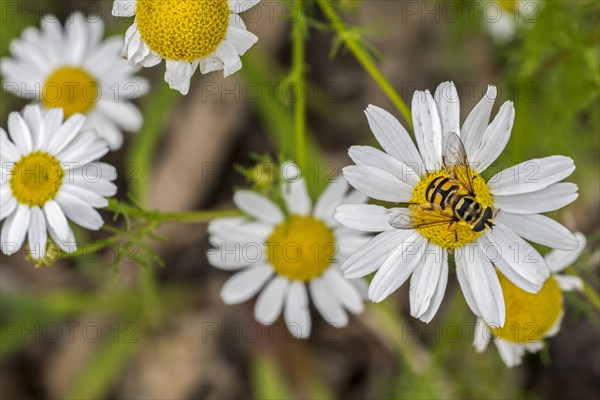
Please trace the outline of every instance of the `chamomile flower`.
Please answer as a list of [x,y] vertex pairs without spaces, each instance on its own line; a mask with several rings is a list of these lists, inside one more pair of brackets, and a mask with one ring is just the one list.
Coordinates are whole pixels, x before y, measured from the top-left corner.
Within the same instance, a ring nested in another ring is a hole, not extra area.
[[197,68],[204,74],[223,69],[226,77],[241,69],[242,65],[240,57],[259,40],[255,35],[247,31],[245,24],[238,14],[256,5],[261,0],[115,0],[113,7],[113,15],[120,17],[135,17],[135,21],[126,33],[123,55],[132,66],[149,67],[157,65],[164,59],[166,63],[165,81],[174,89],[185,95],[189,92],[190,80]]
[[536,294],[528,293],[520,289],[499,273],[500,281],[503,290],[506,307],[506,323],[504,328],[489,327],[480,318],[477,323],[474,339],[474,345],[479,353],[484,351],[490,341],[494,341],[502,359],[509,368],[520,364],[523,356],[526,352],[534,353],[540,350],[544,345],[543,339],[556,335],[559,331],[564,311],[562,291],[583,290],[583,281],[577,276],[558,274],[572,264],[579,256],[585,247],[586,242],[584,234],[576,233],[579,243],[578,249],[570,251],[554,250],[545,257],[546,262],[553,274],[545,283],[542,289]]
[[116,194],[116,187],[112,182],[116,177],[115,168],[98,160],[109,151],[108,144],[92,130],[81,130],[85,123],[85,116],[76,113],[64,122],[62,109],[54,108],[44,114],[40,105],[29,105],[22,113],[12,112],[8,119],[8,134],[0,127],[0,162],[2,169],[0,187],[0,220],[4,222],[1,231],[1,249],[4,254],[11,255],[18,251],[27,237],[28,246],[32,259],[39,260],[44,259],[49,236],[64,252],[73,252],[76,248],[74,236],[66,218],[87,229],[98,230],[103,224],[102,216],[94,209],[108,206],[107,198]]
[[492,261],[508,279],[525,291],[537,293],[549,275],[549,270],[543,258],[526,240],[555,248],[568,250],[577,247],[577,239],[564,226],[541,214],[559,209],[574,201],[578,197],[576,184],[558,182],[569,176],[576,168],[569,157],[555,156],[529,161],[500,172],[487,182],[479,175],[496,160],[508,143],[515,115],[513,103],[505,102],[492,122],[488,123],[497,93],[495,87],[489,86],[487,93],[466,119],[461,128],[459,124],[459,98],[453,83],[447,82],[439,86],[434,97],[428,92],[417,91],[413,97],[412,112],[418,150],[401,124],[390,113],[371,105],[366,112],[371,129],[385,151],[363,146],[352,147],[349,153],[356,165],[346,167],[343,172],[352,186],[372,198],[388,202],[409,204],[405,207],[387,208],[376,205],[343,205],[336,210],[337,221],[350,228],[370,232],[381,232],[342,265],[346,277],[352,279],[378,271],[370,284],[369,298],[377,303],[398,289],[412,274],[410,288],[411,315],[428,323],[433,318],[442,300],[447,282],[449,253],[454,254],[459,282],[472,310],[487,322],[503,327],[505,318],[505,306],[500,285]]
[[[227,281],[221,292],[221,297],[226,304],[236,304],[248,300],[260,292],[255,307],[255,318],[264,325],[274,323],[282,312],[290,332],[299,339],[310,336],[311,322],[309,307],[309,293],[313,303],[325,320],[336,327],[346,326],[348,319],[347,311],[358,315],[364,309],[363,299],[366,295],[366,283],[361,280],[346,280],[339,270],[339,263],[367,241],[367,237],[363,234],[340,226],[333,217],[335,207],[343,203],[360,203],[366,201],[366,197],[356,192],[347,193],[349,185],[341,176],[337,182],[329,185],[313,207],[304,179],[293,174],[284,174],[285,179],[281,187],[281,195],[285,207],[281,207],[271,200],[255,192],[242,190],[235,193],[234,202],[247,216],[243,217],[217,219],[209,225],[210,241],[217,246],[216,251],[209,253],[209,261],[217,268],[239,271]],[[288,163],[286,168],[288,172],[298,168]]]
[[109,144],[112,150],[120,148],[123,141],[123,130],[133,132],[141,128],[143,118],[137,107],[127,100],[144,95],[148,89],[148,83],[144,78],[134,76],[135,72],[120,55],[120,40],[116,37],[102,41],[105,26],[99,17],[87,19],[80,13],[74,13],[67,19],[64,30],[57,18],[49,15],[42,18],[40,30],[32,27],[26,29],[20,38],[14,40],[10,46],[12,58],[5,58],[0,61],[0,71],[3,77],[5,90],[18,96],[40,102],[46,108],[62,108],[66,119],[77,113],[86,114],[86,129],[94,128]]
[[498,42],[506,42],[514,38],[519,25],[526,26],[535,22],[540,8],[543,3],[537,0],[496,0],[483,3],[483,12],[487,29],[493,38]]

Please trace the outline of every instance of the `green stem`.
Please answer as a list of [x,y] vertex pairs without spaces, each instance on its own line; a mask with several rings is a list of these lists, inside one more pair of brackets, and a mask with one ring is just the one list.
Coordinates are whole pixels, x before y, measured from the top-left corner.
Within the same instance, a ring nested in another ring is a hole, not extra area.
[[[304,12],[300,12],[298,18],[295,20],[292,35],[292,75],[297,91],[297,97],[294,107],[294,122],[296,141],[296,161],[303,174],[307,174],[307,143],[306,118],[305,73],[305,40],[307,29],[307,25]],[[298,9],[303,10],[303,0],[297,0]]]
[[318,0],[319,5],[341,39],[363,67],[379,86],[402,115],[408,124],[412,127],[412,120],[410,110],[401,97],[385,77],[379,70],[372,58],[348,28],[342,21],[339,15],[332,4],[330,0]]

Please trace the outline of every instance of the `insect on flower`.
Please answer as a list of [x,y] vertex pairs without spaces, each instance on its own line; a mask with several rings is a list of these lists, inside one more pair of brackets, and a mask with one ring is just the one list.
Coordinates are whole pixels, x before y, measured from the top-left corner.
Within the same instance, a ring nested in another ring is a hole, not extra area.
[[[480,203],[477,199],[473,173],[469,165],[467,154],[460,137],[456,133],[452,133],[447,137],[446,150],[443,161],[447,176],[439,176],[432,181],[427,188],[425,197],[428,203],[420,204],[414,203],[409,206],[408,210],[418,208],[417,218],[414,218],[406,212],[399,212],[391,217],[389,222],[392,227],[399,229],[414,229],[445,225],[450,229],[456,224],[468,225],[474,232],[480,232],[493,227],[493,218],[499,210],[494,210],[494,208]],[[455,236],[458,242],[458,231],[454,230]]]

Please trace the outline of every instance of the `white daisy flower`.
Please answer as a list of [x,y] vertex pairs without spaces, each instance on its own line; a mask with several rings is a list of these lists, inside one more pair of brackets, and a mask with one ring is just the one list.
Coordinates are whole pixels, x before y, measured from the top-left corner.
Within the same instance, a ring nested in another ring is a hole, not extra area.
[[115,195],[117,187],[111,182],[116,179],[115,167],[96,161],[109,151],[108,144],[92,130],[82,130],[85,124],[85,117],[80,114],[73,115],[63,123],[63,109],[52,109],[43,114],[40,105],[30,105],[25,108],[22,114],[15,112],[10,113],[8,120],[9,137],[4,129],[0,128],[0,162],[2,169],[0,187],[0,220],[4,221],[0,235],[2,253],[9,255],[14,254],[21,248],[26,236],[31,254],[34,259],[42,259],[46,252],[48,235],[66,252],[73,252],[77,246],[66,218],[87,229],[98,230],[103,224],[102,216],[94,209],[108,206],[106,198]]
[[528,25],[536,22],[539,10],[543,3],[538,0],[492,0],[483,3],[483,13],[487,29],[493,38],[498,42],[507,42],[514,38],[517,32],[519,25],[527,27]]
[[[577,247],[577,239],[564,226],[540,214],[559,209],[574,201],[578,195],[575,183],[557,183],[570,175],[576,167],[569,157],[555,156],[528,161],[498,173],[486,183],[480,174],[498,158],[509,140],[515,114],[513,103],[505,102],[493,121],[489,123],[497,88],[489,86],[487,93],[466,119],[461,128],[459,124],[459,100],[454,84],[447,81],[439,86],[434,97],[427,91],[414,93],[412,111],[418,150],[401,124],[390,113],[371,105],[366,112],[371,129],[384,151],[364,146],[351,147],[349,153],[355,164],[344,169],[344,175],[353,187],[372,198],[388,202],[409,203],[408,207],[387,208],[375,205],[345,205],[337,208],[336,217],[346,227],[369,232],[382,232],[344,263],[342,268],[347,278],[357,278],[378,271],[370,285],[369,298],[378,303],[397,289],[412,275],[410,290],[411,315],[428,323],[437,312],[446,288],[448,269],[448,252],[454,254],[459,282],[471,309],[489,323],[504,326],[505,308],[500,285],[491,261],[512,281],[524,290],[534,293],[540,290],[550,273],[541,255],[524,240],[555,248],[568,250]],[[461,152],[459,132],[470,164],[454,164]],[[472,180],[468,191],[464,183],[469,174]]]
[[245,25],[239,14],[258,4],[260,0],[138,0],[115,0],[113,7],[113,15],[120,17],[135,17],[135,21],[126,33],[123,55],[133,66],[151,67],[160,63],[162,59],[166,60],[165,80],[171,87],[185,95],[189,90],[191,77],[199,66],[202,75],[223,69],[226,77],[240,70],[242,66],[240,57],[257,42],[258,38],[247,30]]
[[504,328],[491,328],[478,318],[474,339],[474,346],[478,352],[484,352],[489,342],[495,342],[502,359],[509,368],[520,364],[525,352],[535,353],[544,347],[543,339],[556,335],[559,331],[564,311],[562,291],[583,290],[583,281],[577,276],[558,274],[563,270],[575,262],[585,247],[586,242],[584,234],[578,233],[576,235],[579,240],[579,247],[573,251],[554,250],[545,257],[546,262],[553,274],[545,283],[541,291],[536,294],[527,293],[514,285],[499,272],[499,275],[506,306],[506,323]]
[[132,76],[135,72],[120,55],[121,42],[117,36],[101,42],[104,31],[104,24],[98,16],[87,21],[81,13],[74,13],[67,19],[64,30],[56,18],[48,15],[42,18],[40,30],[32,27],[26,29],[20,38],[11,42],[10,48],[13,58],[5,58],[0,61],[0,71],[4,79],[5,90],[18,96],[42,103],[45,108],[62,108],[66,119],[78,112],[87,116],[85,129],[95,128],[110,145],[111,149],[118,149],[123,143],[123,130],[133,132],[140,130],[143,120],[138,108],[127,100],[144,95],[148,90],[148,82],[140,77]]
[[363,312],[367,288],[364,280],[346,280],[339,270],[339,264],[369,239],[365,235],[340,226],[333,217],[335,207],[343,203],[363,203],[367,197],[355,192],[347,193],[349,186],[343,177],[328,186],[313,207],[304,179],[290,172],[298,167],[288,163],[283,175],[287,178],[280,191],[286,208],[281,208],[271,200],[255,192],[242,190],[235,193],[234,202],[248,217],[217,219],[209,225],[210,241],[218,248],[209,254],[209,260],[215,267],[227,270],[241,270],[229,279],[221,291],[221,297],[226,304],[237,304],[250,299],[262,289],[255,306],[255,318],[263,324],[275,323],[282,311],[289,330],[295,337],[304,338],[310,336],[311,322],[309,307],[309,293],[316,308],[327,322],[336,327],[344,327],[348,322],[348,311],[355,314]]

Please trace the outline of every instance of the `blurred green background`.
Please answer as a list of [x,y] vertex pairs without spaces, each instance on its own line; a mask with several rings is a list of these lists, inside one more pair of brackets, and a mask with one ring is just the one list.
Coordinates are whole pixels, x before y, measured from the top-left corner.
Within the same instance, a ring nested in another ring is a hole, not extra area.
[[[335,332],[316,316],[313,337],[307,341],[292,341],[281,322],[272,327],[261,327],[252,318],[252,304],[225,306],[217,295],[229,274],[210,267],[205,259],[206,227],[202,225],[162,225],[157,232],[169,241],[145,239],[132,248],[124,241],[94,255],[63,260],[47,268],[34,269],[23,254],[3,259],[0,274],[0,399],[257,398],[379,399],[386,398],[598,398],[600,371],[599,315],[589,298],[579,293],[566,294],[566,314],[561,331],[540,354],[526,357],[522,366],[507,370],[492,345],[485,354],[476,354],[470,342],[474,320],[452,275],[443,305],[433,323],[424,325],[409,316],[407,284],[381,305],[371,305],[346,328]],[[535,19],[518,25],[512,40],[496,40],[488,29],[483,2],[348,1],[336,2],[353,35],[373,54],[380,69],[409,105],[414,90],[434,89],[441,81],[454,80],[461,96],[462,120],[482,96],[488,84],[497,84],[500,93],[496,108],[507,99],[515,102],[516,120],[511,139],[499,162],[499,169],[533,158],[562,154],[574,158],[578,169],[570,179],[580,186],[580,198],[572,206],[551,215],[573,230],[588,235],[588,247],[569,272],[579,274],[596,293],[599,287],[600,151],[600,4],[596,1],[541,1]],[[188,97],[169,90],[162,79],[165,64],[140,72],[152,82],[152,91],[138,102],[147,122],[140,133],[127,135],[123,149],[105,158],[120,169],[119,199],[133,192],[149,208],[178,211],[231,207],[232,189],[247,184],[233,166],[254,164],[251,154],[292,155],[292,106],[281,83],[290,79],[290,22],[281,3],[263,0],[259,10],[246,14],[247,25],[261,40],[243,58],[244,70],[225,80],[220,73],[194,77]],[[362,110],[370,103],[400,114],[334,34],[315,4],[307,2],[311,30],[307,40],[308,126],[311,133],[311,162],[319,161],[316,190],[324,184],[323,176],[334,173],[350,162],[346,154],[348,146],[373,142]],[[49,11],[64,20],[74,10],[103,17],[109,35],[123,35],[132,21],[110,16],[112,1],[1,1],[0,56],[9,56],[9,43],[28,26],[38,26],[41,16]],[[3,92],[0,120],[5,128],[8,113],[23,108],[24,102]],[[75,232],[81,242],[108,237],[111,233]]]

